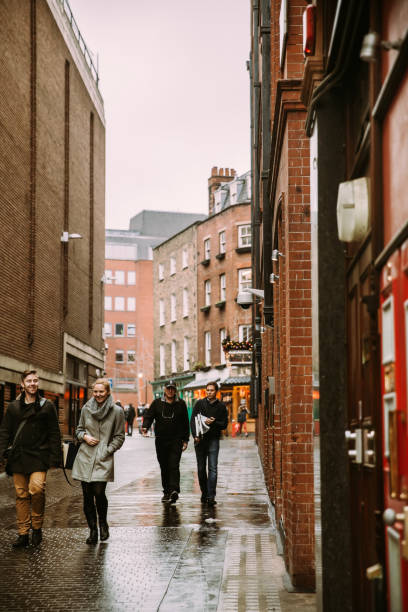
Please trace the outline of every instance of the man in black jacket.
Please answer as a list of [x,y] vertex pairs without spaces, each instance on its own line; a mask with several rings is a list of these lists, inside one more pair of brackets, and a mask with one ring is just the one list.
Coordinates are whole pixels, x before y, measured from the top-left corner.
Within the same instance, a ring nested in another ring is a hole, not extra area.
[[175,503],[179,497],[180,489],[180,473],[179,466],[182,452],[186,450],[190,436],[187,407],[184,401],[176,397],[176,384],[171,380],[165,385],[163,398],[154,400],[148,409],[144,411],[143,418],[142,433],[145,437],[154,420],[155,421],[156,449],[157,458],[160,466],[163,491],[162,503]]
[[12,446],[7,459],[7,472],[12,473],[16,494],[16,504],[18,537],[12,547],[19,548],[29,546],[29,532],[32,527],[32,546],[38,546],[42,539],[42,527],[44,516],[46,474],[49,467],[60,467],[62,459],[60,430],[56,410],[52,402],[40,397],[38,390],[39,380],[35,370],[26,370],[21,377],[21,396],[9,404],[0,428],[0,458],[3,458],[5,451]]
[[[221,431],[227,427],[228,421],[228,413],[225,404],[218,400],[216,396],[218,389],[218,384],[215,382],[209,382],[206,388],[207,398],[197,401],[194,407],[190,423],[192,434],[194,438],[197,463],[198,476],[201,492],[201,502],[213,506],[216,504],[215,498],[216,494],[217,474],[219,443]],[[204,427],[200,426],[201,432],[197,431],[197,426],[200,420],[204,423]],[[208,474],[207,471],[207,460],[208,462]]]

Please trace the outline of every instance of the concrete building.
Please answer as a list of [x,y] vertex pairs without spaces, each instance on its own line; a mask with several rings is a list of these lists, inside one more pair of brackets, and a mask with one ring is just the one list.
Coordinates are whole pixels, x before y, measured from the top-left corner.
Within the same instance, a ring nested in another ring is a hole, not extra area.
[[34,2],[0,2],[0,78],[2,85],[0,95],[0,159],[1,169],[0,212],[3,240],[0,262],[0,419],[9,401],[15,398],[19,391],[20,372],[29,367],[37,368],[43,393],[57,404],[63,435],[72,434],[76,425],[80,406],[86,398],[91,384],[103,369],[102,305],[103,291],[105,157],[105,124],[103,102],[98,87],[98,76],[83,38],[66,2],[45,0]]

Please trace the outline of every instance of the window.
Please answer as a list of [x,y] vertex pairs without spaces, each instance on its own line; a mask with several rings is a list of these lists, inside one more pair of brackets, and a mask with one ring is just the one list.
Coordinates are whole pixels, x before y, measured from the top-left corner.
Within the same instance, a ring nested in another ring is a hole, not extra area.
[[158,277],[160,281],[164,279],[164,265],[161,263],[159,263],[158,268]]
[[211,304],[211,282],[210,280],[206,280],[204,286],[205,284],[204,290],[205,288],[205,305],[207,306]]
[[188,249],[186,248],[184,248],[182,252],[182,268],[184,269],[188,267]]
[[135,361],[136,353],[134,350],[131,350],[127,351],[127,362],[130,363],[134,363]]
[[124,336],[124,324],[122,323],[115,323],[115,336]]
[[115,297],[114,300],[114,307],[115,311],[124,311],[125,309],[125,298],[123,297]]
[[107,337],[112,335],[112,324],[107,322],[105,322],[104,327],[104,336]]
[[165,374],[165,347],[162,343],[159,348],[160,366],[160,376],[166,375]]
[[136,298],[134,297],[128,297],[127,300],[127,310],[130,311],[135,311],[136,309]]
[[172,372],[176,372],[177,371],[176,356],[176,341],[174,340],[172,340],[171,345],[171,370]]
[[165,304],[163,299],[160,299],[159,304],[159,325],[162,326],[165,324]]
[[204,333],[204,337],[205,355],[205,365],[211,365],[211,333],[212,332],[208,331]]
[[240,342],[244,342],[250,340],[251,336],[251,326],[249,325],[239,325],[239,340]]
[[239,270],[238,271],[238,291],[241,292],[246,290],[246,289],[251,287],[251,283],[252,275],[251,268],[247,268]]
[[171,256],[170,261],[170,274],[173,275],[176,273],[176,260],[175,256]]
[[127,281],[128,285],[135,285],[136,283],[136,272],[134,271],[128,271],[127,276]]
[[221,364],[225,364],[226,362],[225,352],[224,352],[222,343],[226,338],[227,335],[226,330],[227,329],[223,328],[221,329],[220,330],[220,362]]
[[246,247],[251,246],[251,226],[252,225],[248,224],[246,225],[242,225],[238,226],[238,247]]
[[115,362],[118,363],[123,363],[124,361],[124,351],[122,350],[116,350],[115,353]]
[[112,270],[107,270],[109,269],[105,270],[104,280],[105,284],[112,284]]
[[109,311],[112,310],[112,297],[110,296],[105,296],[104,301],[104,309]]
[[115,284],[120,285],[124,285],[125,283],[125,272],[120,270],[116,270],[114,273],[114,276]]
[[183,288],[183,317],[187,317],[189,314],[189,297],[188,290],[187,288]]
[[175,294],[171,294],[170,299],[171,320],[171,322],[177,321],[176,320],[176,296]]
[[206,260],[210,259],[210,238],[206,238],[208,239],[204,240],[204,259]]
[[220,301],[226,301],[226,276],[227,275],[223,274],[219,276],[220,280]]
[[219,253],[225,253],[226,251],[226,233],[225,231],[221,231],[219,234]]
[[183,367],[184,371],[188,370],[190,366],[189,363],[189,339],[186,335],[184,338],[184,344],[183,363]]
[[136,325],[132,323],[127,325],[127,336],[130,337],[134,337],[136,334]]

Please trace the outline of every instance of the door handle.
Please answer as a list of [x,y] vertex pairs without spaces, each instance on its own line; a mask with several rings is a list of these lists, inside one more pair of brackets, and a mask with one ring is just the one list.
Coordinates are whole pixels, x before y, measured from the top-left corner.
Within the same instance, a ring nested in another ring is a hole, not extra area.
[[383,516],[383,520],[385,524],[389,526],[393,526],[395,522],[399,522],[403,523],[404,529],[403,535],[403,539],[401,543],[402,549],[402,555],[405,560],[408,560],[408,506],[404,506],[402,513],[396,513],[392,508],[388,508],[384,511]]

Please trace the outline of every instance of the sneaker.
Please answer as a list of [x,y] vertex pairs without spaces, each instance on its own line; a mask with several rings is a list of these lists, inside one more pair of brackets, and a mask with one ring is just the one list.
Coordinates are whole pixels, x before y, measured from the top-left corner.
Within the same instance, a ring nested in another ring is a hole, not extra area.
[[173,491],[170,496],[170,501],[171,503],[175,503],[177,500],[179,496],[177,491]]
[[216,500],[213,498],[209,498],[207,499],[207,503],[209,506],[213,506],[217,504]]
[[13,548],[27,548],[29,545],[29,534],[19,534],[15,542],[12,544]]
[[161,500],[163,504],[164,503],[169,503],[170,501],[170,493],[164,493],[164,494]]

